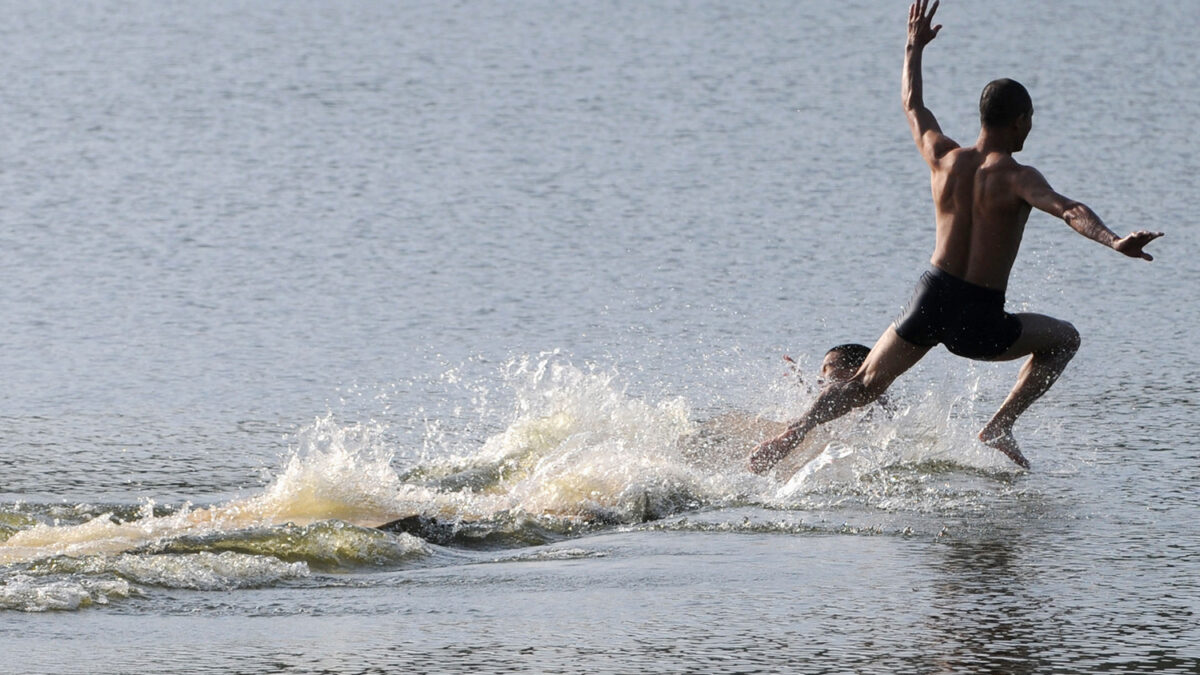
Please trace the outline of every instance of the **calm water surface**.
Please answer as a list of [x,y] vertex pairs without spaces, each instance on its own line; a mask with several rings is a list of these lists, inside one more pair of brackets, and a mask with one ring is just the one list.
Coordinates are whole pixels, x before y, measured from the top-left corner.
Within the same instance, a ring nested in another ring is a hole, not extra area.
[[1200,268],[1191,202],[1200,161],[1190,112],[1200,107],[1200,10],[1188,2],[947,2],[938,15],[945,28],[926,53],[926,98],[948,135],[974,141],[978,92],[989,79],[1010,75],[1030,87],[1038,113],[1022,160],[1038,166],[1058,190],[1092,205],[1115,230],[1166,230],[1152,265],[1124,259],[1035,214],[1009,289],[1010,307],[1069,318],[1085,337],[1082,351],[1059,383],[1017,428],[1035,470],[1021,473],[972,439],[1015,379],[1016,364],[972,364],[936,351],[895,387],[895,412],[834,424],[799,473],[753,477],[740,460],[756,439],[812,401],[815,365],[829,345],[873,341],[901,307],[933,244],[928,182],[898,106],[905,2],[602,3],[116,2],[4,4],[0,236],[0,671],[17,673],[232,672],[1196,672],[1200,667],[1200,559],[1195,331]]

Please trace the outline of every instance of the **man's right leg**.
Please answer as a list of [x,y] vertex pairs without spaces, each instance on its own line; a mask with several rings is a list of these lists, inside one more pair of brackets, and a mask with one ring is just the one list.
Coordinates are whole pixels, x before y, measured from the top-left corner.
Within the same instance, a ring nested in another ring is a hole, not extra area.
[[899,336],[893,327],[889,327],[879,339],[856,374],[849,380],[830,383],[823,388],[816,401],[803,416],[791,424],[781,436],[761,444],[750,456],[750,469],[757,473],[764,473],[794,449],[813,428],[844,415],[853,409],[869,404],[882,395],[895,379],[918,362],[931,348],[910,343]]
[[1018,314],[1022,327],[1022,334],[1006,352],[991,360],[1000,361],[1017,359],[1029,355],[1029,359],[1021,368],[1016,384],[999,409],[979,434],[979,439],[985,444],[1002,451],[1022,467],[1029,468],[1029,463],[1020,451],[1011,431],[1015,421],[1030,405],[1044,394],[1057,379],[1080,346],[1080,334],[1070,323],[1044,315],[1034,314]]

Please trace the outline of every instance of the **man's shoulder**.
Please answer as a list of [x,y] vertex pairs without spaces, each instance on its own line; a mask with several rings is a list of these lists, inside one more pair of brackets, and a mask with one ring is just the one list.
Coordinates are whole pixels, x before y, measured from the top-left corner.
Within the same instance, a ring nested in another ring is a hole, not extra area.
[[1015,159],[1011,161],[1011,168],[1008,169],[1012,174],[1015,184],[1020,185],[1041,184],[1046,182],[1046,180],[1040,171],[1031,165],[1020,164]]
[[1032,181],[1045,181],[1041,173],[1033,166],[1020,163],[1011,154],[1003,153],[991,153],[982,161],[980,169],[994,178],[1001,177],[1016,184]]

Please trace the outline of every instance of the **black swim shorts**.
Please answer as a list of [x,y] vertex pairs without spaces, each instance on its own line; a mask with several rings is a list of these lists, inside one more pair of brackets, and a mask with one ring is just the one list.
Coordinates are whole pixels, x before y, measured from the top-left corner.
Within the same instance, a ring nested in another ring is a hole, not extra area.
[[1000,355],[1014,344],[1022,332],[1021,322],[1017,317],[1004,311],[1004,292],[969,283],[932,266],[921,277],[910,301],[894,324],[894,328],[900,337],[913,344],[930,347],[942,342],[953,354],[974,359],[989,359]]

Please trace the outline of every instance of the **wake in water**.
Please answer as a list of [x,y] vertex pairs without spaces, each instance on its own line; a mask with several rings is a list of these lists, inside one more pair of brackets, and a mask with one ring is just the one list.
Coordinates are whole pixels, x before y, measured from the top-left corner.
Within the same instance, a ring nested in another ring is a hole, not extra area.
[[614,372],[577,367],[558,357],[513,362],[504,373],[514,392],[513,412],[506,426],[473,451],[420,461],[398,473],[381,427],[340,423],[329,415],[302,429],[284,466],[260,493],[210,506],[164,509],[148,502],[139,508],[49,515],[24,506],[0,512],[0,562],[8,571],[0,588],[0,608],[42,609],[73,608],[133,594],[147,586],[211,589],[271,584],[321,571],[395,566],[445,553],[440,546],[493,549],[544,543],[610,527],[729,508],[826,509],[848,504],[874,509],[924,511],[972,501],[975,488],[929,490],[929,475],[993,470],[1007,465],[984,448],[974,449],[970,423],[957,424],[944,398],[929,394],[888,414],[873,410],[828,426],[765,477],[748,472],[746,456],[757,443],[780,432],[780,423],[749,414],[728,412],[699,421],[682,397],[653,401],[629,395]]

